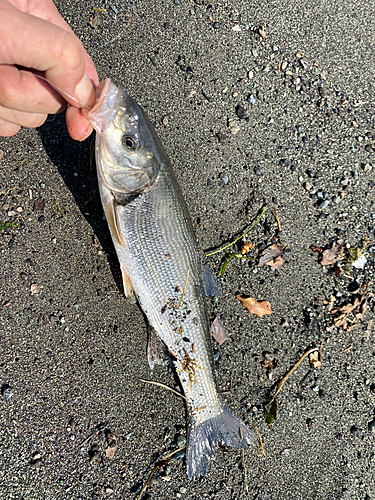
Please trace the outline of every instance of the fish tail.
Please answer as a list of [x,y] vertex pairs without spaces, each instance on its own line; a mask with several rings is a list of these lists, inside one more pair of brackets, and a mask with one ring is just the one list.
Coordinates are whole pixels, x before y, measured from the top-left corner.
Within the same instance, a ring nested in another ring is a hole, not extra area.
[[218,442],[237,448],[247,448],[249,444],[256,444],[256,439],[254,435],[246,425],[234,415],[231,412],[227,406],[223,405],[219,414],[198,424],[193,417],[191,418],[188,431],[188,438],[186,459],[187,463],[187,474],[190,479],[195,477],[204,476],[209,469],[210,463],[214,458],[215,450]]

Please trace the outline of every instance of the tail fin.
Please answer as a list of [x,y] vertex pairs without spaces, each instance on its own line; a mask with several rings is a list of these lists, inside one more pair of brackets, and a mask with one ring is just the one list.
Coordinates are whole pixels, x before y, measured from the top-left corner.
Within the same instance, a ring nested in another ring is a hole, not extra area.
[[236,416],[231,413],[227,406],[223,405],[221,413],[199,424],[192,418],[188,429],[187,462],[187,474],[190,479],[194,477],[204,476],[210,467],[210,463],[214,458],[215,449],[218,442],[237,448],[247,448],[249,444],[256,444],[256,438],[246,425],[239,420]]

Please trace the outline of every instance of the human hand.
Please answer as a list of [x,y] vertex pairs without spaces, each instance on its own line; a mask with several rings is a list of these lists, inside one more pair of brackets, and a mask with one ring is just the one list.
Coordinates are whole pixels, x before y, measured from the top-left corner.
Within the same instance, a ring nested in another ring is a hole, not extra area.
[[[62,18],[51,0],[0,0],[0,136],[11,136],[16,134],[21,127],[38,127],[46,120],[47,115],[61,112],[70,103],[66,113],[66,121],[69,134],[76,140],[83,140],[91,134],[92,128],[88,121],[82,114],[82,107],[92,107],[95,100],[94,88],[98,83],[98,77],[94,65],[82,45],[69,26]],[[36,74],[42,75],[45,79],[38,78]]]

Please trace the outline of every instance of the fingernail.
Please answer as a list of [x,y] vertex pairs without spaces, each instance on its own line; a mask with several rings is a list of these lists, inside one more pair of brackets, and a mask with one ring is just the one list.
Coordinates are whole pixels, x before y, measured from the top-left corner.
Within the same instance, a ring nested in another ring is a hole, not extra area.
[[93,132],[93,128],[90,126],[89,126],[83,137],[80,140],[81,142],[87,139],[91,134]]
[[81,81],[77,85],[75,89],[75,96],[81,105],[87,107],[91,107],[94,103],[95,96],[93,86],[88,76],[85,73]]

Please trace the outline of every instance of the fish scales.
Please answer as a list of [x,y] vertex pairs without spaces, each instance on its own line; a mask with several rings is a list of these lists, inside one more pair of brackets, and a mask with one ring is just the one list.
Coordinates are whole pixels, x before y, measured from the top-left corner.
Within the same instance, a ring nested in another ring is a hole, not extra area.
[[189,213],[169,160],[159,139],[145,112],[124,91],[119,89],[109,80],[104,80],[97,89],[97,104],[87,115],[97,132],[96,145],[96,159],[101,199],[123,275],[125,293],[130,296],[134,294],[147,317],[150,324],[171,355],[186,398],[189,417],[186,463],[189,478],[205,475],[210,465],[218,442],[239,448],[245,448],[256,441],[254,435],[225,405],[216,387],[208,317],[206,306],[201,259]]
[[[212,365],[207,344],[210,340],[206,338],[202,339],[202,332],[207,336],[209,329],[205,308],[202,302],[203,288],[196,244],[189,228],[191,222],[180,208],[181,203],[169,185],[165,175],[161,172],[152,189],[126,206],[117,206],[120,229],[124,241],[126,260],[132,263],[126,269],[142,307],[150,322],[179,363],[179,372],[184,391],[191,410],[207,406],[206,413],[220,407],[215,384],[212,374]],[[197,383],[190,383],[189,373],[180,367],[186,357],[186,350],[191,360],[199,359],[199,367],[193,365],[194,373]],[[183,299],[178,311],[176,309],[183,292],[188,270],[189,274]]]

